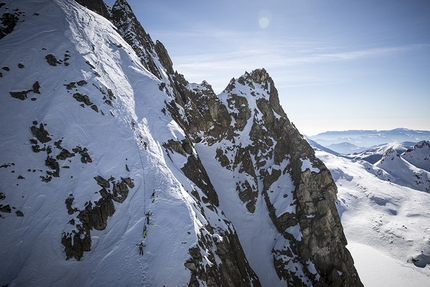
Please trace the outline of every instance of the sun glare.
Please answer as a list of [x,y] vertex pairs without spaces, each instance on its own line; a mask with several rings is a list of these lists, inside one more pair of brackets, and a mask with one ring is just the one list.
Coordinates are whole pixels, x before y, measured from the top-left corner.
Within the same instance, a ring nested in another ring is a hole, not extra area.
[[268,27],[270,23],[271,19],[271,14],[270,12],[266,10],[262,10],[259,14],[259,24],[260,28],[264,29]]

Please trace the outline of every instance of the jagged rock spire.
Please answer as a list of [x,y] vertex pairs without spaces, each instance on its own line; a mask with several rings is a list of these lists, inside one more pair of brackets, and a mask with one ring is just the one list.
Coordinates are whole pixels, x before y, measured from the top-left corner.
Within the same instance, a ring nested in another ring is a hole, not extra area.
[[153,59],[154,55],[153,50],[154,44],[149,36],[145,31],[138,21],[127,1],[123,0],[117,0],[112,7],[112,16],[111,20],[125,40],[130,44],[137,54],[142,60],[142,64],[158,78],[162,78]]
[[[172,63],[164,46],[159,41],[155,46],[149,34],[147,34],[136,17],[126,0],[117,0],[112,7],[111,22],[117,27],[119,32],[123,37],[132,47],[136,53],[141,59],[143,65],[160,80],[163,77],[160,69],[165,68],[168,73],[173,73]],[[156,58],[161,58],[159,63]]]

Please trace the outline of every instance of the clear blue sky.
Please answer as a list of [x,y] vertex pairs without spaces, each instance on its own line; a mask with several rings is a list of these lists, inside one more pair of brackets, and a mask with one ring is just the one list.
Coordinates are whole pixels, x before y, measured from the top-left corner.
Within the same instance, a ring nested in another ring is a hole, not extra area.
[[[241,76],[246,71],[264,67],[272,77],[279,92],[281,103],[289,118],[303,134],[311,135],[328,130],[369,129],[390,129],[399,127],[430,130],[430,0],[394,0],[262,0],[258,1],[232,0],[205,1],[199,0],[186,0],[182,1],[160,0],[155,1],[127,0],[141,23],[154,40],[160,40],[166,47],[174,64],[174,69],[185,76],[188,81],[200,83],[204,79],[212,85],[216,93],[220,93],[232,78]],[[114,0],[106,0],[107,5],[112,5]]]

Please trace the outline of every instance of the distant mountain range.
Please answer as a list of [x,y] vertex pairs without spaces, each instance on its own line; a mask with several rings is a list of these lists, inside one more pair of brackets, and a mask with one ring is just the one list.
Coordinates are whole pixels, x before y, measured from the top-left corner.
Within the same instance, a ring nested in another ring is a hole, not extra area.
[[412,145],[423,140],[430,140],[430,131],[418,130],[414,130],[403,128],[399,128],[391,130],[358,130],[336,131],[327,131],[307,138],[325,147],[342,154],[356,153],[364,151],[372,147],[388,143],[397,142],[401,142],[407,145]]

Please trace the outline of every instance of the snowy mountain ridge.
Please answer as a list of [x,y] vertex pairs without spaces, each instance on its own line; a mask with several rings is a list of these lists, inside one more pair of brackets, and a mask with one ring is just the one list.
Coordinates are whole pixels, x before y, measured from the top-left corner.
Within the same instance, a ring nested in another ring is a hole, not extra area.
[[343,154],[358,153],[379,145],[386,144],[394,142],[415,143],[422,141],[430,141],[430,131],[420,130],[414,130],[403,128],[399,128],[391,130],[358,130],[336,131],[329,131],[312,136],[308,136],[308,138],[326,147]]
[[397,142],[385,145],[356,154],[348,155],[346,157],[356,160],[364,160],[368,162],[372,165],[368,170],[372,169],[376,176],[383,180],[395,183],[421,191],[430,192],[430,142],[426,141],[421,141],[413,146],[409,147]]
[[[0,248],[3,260],[0,264],[0,284],[10,286],[95,286],[283,286],[287,285],[322,286],[362,286],[351,257],[335,205],[337,190],[329,171],[289,120],[280,105],[274,82],[263,68],[231,80],[224,92],[216,96],[208,83],[192,84],[174,70],[166,49],[160,42],[154,43],[138,22],[126,0],[118,0],[111,9],[101,1],[79,1],[102,15],[96,14],[72,0],[38,1],[24,0],[0,3],[2,52],[0,56],[2,93],[1,97],[0,192]],[[138,245],[145,244],[141,256]]]

